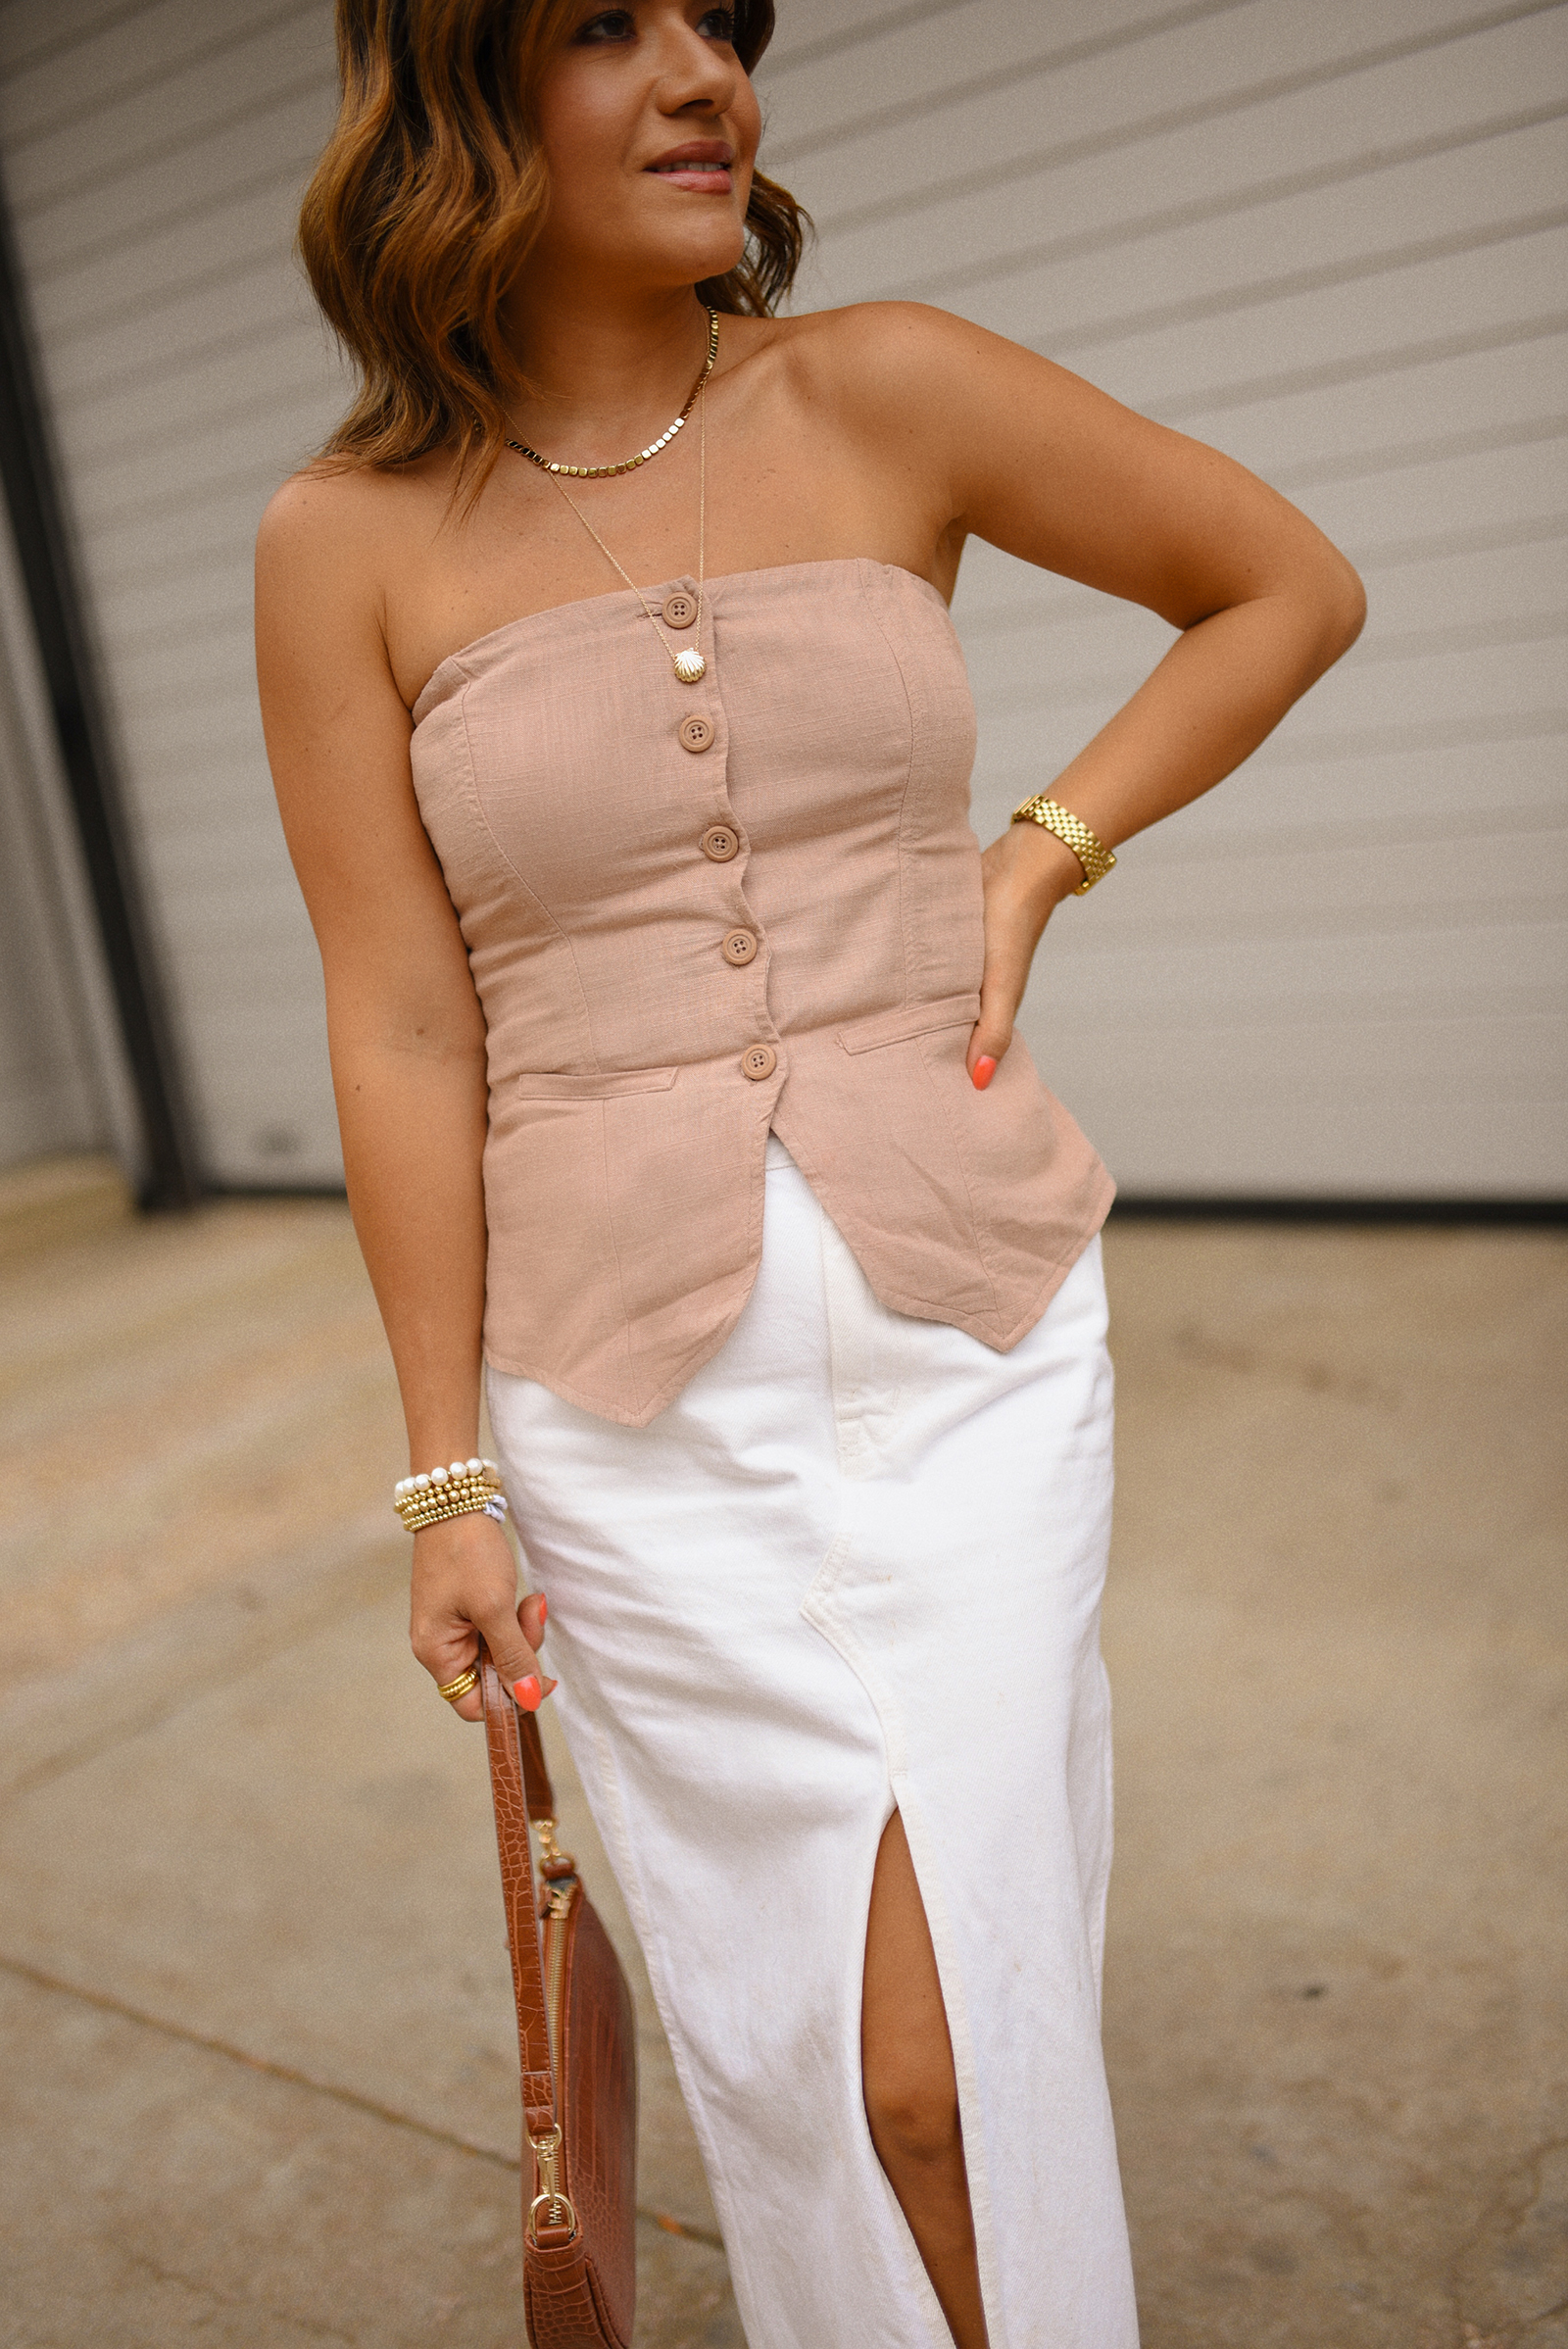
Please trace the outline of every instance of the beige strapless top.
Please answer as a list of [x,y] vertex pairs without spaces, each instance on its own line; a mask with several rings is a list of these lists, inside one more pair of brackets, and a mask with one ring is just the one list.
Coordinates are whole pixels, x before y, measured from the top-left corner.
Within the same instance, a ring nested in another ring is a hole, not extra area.
[[[614,1421],[645,1425],[722,1344],[750,1295],[760,1253],[766,1137],[775,1128],[889,1308],[957,1326],[1004,1351],[1031,1327],[1109,1208],[1110,1178],[1016,1040],[983,1095],[963,1069],[983,962],[981,856],[967,816],[975,720],[959,646],[937,591],[905,569],[851,559],[731,574],[709,582],[701,625],[668,632],[705,653],[707,676],[681,685],[631,593],[564,605],[513,622],[443,661],[416,704],[412,765],[419,808],[460,918],[488,1030],[486,1358]],[[653,607],[696,587],[689,577],[648,591]]]

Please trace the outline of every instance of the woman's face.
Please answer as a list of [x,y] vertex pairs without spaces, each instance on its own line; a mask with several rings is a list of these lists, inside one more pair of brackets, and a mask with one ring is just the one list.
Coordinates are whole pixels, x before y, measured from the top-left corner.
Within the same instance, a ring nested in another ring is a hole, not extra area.
[[635,5],[609,9],[584,0],[564,45],[545,71],[537,93],[536,122],[550,176],[550,213],[525,273],[563,274],[607,291],[661,290],[722,275],[739,261],[760,120],[756,94],[732,48],[733,12],[685,0],[637,0]]

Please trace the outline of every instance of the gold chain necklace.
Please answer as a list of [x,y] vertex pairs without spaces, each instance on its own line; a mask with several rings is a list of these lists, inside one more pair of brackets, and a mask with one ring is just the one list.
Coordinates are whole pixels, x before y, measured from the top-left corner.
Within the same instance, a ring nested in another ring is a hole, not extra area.
[[598,465],[571,465],[549,461],[528,445],[509,437],[506,446],[526,458],[541,469],[555,477],[600,478],[623,474],[643,465],[669,444],[683,427],[708,380],[715,362],[718,348],[719,315],[715,310],[709,310],[710,337],[706,360],[683,409],[664,433],[635,456],[619,463]]
[[[693,645],[676,651],[642,593],[567,491],[556,468],[550,468],[557,488],[630,590],[636,595],[666,656],[670,658],[675,677],[684,685],[700,682],[708,670],[705,656]],[[693,395],[699,406],[700,490],[698,593],[695,612],[691,615],[700,638],[706,576],[706,395],[707,373],[706,369]]]

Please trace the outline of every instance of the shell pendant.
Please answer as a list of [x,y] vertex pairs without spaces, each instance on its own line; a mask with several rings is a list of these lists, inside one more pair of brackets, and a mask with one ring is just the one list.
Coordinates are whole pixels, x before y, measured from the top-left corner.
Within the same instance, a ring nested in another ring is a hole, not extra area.
[[674,657],[673,668],[676,678],[684,684],[695,684],[705,676],[707,668],[706,658],[694,648],[686,648]]

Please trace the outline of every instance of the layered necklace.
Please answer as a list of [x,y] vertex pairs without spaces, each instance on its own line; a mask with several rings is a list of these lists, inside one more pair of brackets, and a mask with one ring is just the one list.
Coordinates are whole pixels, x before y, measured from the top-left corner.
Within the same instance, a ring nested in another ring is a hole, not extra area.
[[694,621],[700,637],[706,574],[706,391],[718,349],[719,313],[710,310],[707,357],[682,410],[665,432],[631,459],[608,465],[573,465],[549,461],[526,444],[508,437],[506,446],[526,458],[549,476],[594,541],[640,603],[679,682],[694,685],[706,675],[707,661],[695,645],[677,648],[667,636],[652,607],[564,486],[564,476],[582,479],[610,477],[632,471],[653,459],[677,436],[696,406],[699,417],[699,552],[698,590],[695,604],[684,594],[669,597],[663,610],[673,619],[678,606],[680,626]]

